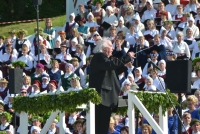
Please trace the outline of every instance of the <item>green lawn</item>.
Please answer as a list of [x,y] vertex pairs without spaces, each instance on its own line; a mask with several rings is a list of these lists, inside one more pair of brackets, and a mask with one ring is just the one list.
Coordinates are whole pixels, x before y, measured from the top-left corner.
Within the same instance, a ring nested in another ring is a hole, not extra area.
[[[6,25],[0,25],[0,35],[8,36],[8,31],[10,31],[12,29],[18,30],[19,29],[24,29],[28,31],[28,35],[30,35],[34,33],[34,30],[37,25],[37,23],[36,22],[33,22],[29,23],[21,23]],[[53,24],[53,26],[64,26],[64,25],[66,22],[66,15],[61,15],[63,16],[59,16],[52,18]],[[39,27],[45,28],[44,27],[44,25],[45,21],[41,21],[40,23],[39,21]]]

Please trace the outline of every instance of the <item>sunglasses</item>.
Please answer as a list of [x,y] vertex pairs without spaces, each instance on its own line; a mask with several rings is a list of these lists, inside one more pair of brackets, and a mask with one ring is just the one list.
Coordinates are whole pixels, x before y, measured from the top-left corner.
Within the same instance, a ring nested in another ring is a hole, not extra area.
[[28,92],[21,92],[22,94],[26,94]]
[[100,36],[96,34],[95,34],[94,36]]

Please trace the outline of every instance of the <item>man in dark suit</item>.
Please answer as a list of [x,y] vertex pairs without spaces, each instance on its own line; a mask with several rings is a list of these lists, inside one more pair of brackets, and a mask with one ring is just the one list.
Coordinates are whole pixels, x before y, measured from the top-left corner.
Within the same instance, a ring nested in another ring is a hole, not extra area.
[[120,90],[120,84],[118,79],[117,76],[124,71],[124,65],[132,60],[131,58],[134,58],[134,53],[129,51],[128,55],[124,56],[123,58],[117,59],[109,59],[112,54],[113,49],[111,41],[107,40],[102,40],[98,42],[93,52],[95,53],[93,58],[90,64],[89,85],[90,88],[95,88],[102,98],[102,100],[101,104],[97,105],[95,105],[95,134],[107,134],[109,126],[110,117],[113,110],[117,108],[118,106],[118,97]]

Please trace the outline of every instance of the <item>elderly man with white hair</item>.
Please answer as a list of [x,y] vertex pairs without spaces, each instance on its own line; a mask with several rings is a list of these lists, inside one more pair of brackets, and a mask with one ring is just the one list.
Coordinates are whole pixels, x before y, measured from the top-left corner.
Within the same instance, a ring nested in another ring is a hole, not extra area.
[[[106,9],[106,14],[102,21],[103,22],[101,23],[106,22],[112,26],[117,26],[118,25],[118,21],[117,17],[113,14],[113,10],[111,6],[107,6]],[[106,29],[104,29],[106,28],[101,26],[101,29],[105,31],[103,31],[103,36],[109,37],[110,33],[110,28]]]
[[193,37],[195,38],[199,38],[199,28],[193,23],[195,22],[193,17],[191,13],[190,17],[188,17],[188,26],[187,26],[183,29],[183,33],[186,37],[186,32],[188,28],[191,28],[193,32]]
[[177,59],[178,57],[182,57],[187,56],[185,57],[190,58],[190,51],[188,46],[186,42],[183,41],[184,35],[182,32],[178,32],[177,35],[177,41],[174,41],[172,42],[173,48],[172,47],[173,52],[177,54]]
[[[97,42],[97,44],[94,50],[94,55],[91,61],[90,66],[90,71],[89,76],[90,74],[89,81],[89,87],[91,88],[95,88],[97,92],[101,95],[102,99],[102,100],[101,104],[97,105],[95,105],[95,134],[105,134],[108,132],[109,124],[111,113],[115,111],[118,106],[118,97],[120,90],[120,84],[118,79],[117,76],[118,75],[122,73],[124,68],[124,65],[129,62],[133,60],[131,59],[135,57],[133,52],[129,52],[127,55],[122,58],[116,59],[110,59],[111,55],[112,57],[113,47],[111,41],[106,39],[102,40]],[[102,115],[104,115],[103,119]]]

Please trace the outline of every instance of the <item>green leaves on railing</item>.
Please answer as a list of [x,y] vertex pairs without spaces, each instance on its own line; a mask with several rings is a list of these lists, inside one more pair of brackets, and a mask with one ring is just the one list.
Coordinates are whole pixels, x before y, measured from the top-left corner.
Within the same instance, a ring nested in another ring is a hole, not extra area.
[[100,104],[101,102],[101,98],[98,94],[96,90],[88,88],[89,89],[84,89],[78,92],[72,91],[71,91],[68,93],[63,93],[51,95],[47,94],[41,95],[37,97],[23,97],[19,96],[14,98],[13,103],[13,107],[15,110],[15,111],[19,113],[23,111],[28,113],[31,114],[42,114],[55,111],[57,110],[62,111],[73,112],[77,111],[77,107],[83,105],[81,104],[86,104],[90,101],[95,104]]
[[[162,106],[162,111],[164,115],[165,113],[168,109],[172,108],[172,105],[168,98],[166,94],[162,93],[156,93],[158,92],[152,93],[140,91],[138,92],[131,92],[136,95],[145,107],[149,112],[150,113],[159,113],[159,106]],[[167,90],[167,92],[172,101],[175,106],[179,105],[178,100],[176,95],[172,93],[170,93],[170,90]],[[118,114],[125,115],[127,113],[128,107],[119,107],[117,112]],[[138,111],[138,110],[135,106],[135,110]]]

